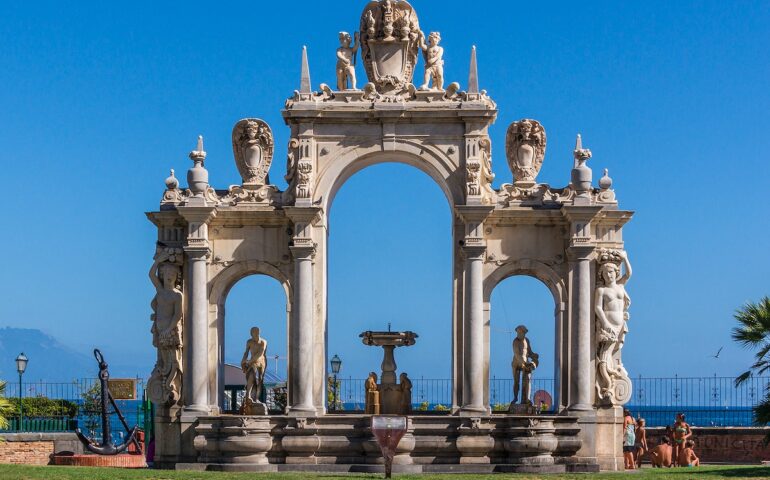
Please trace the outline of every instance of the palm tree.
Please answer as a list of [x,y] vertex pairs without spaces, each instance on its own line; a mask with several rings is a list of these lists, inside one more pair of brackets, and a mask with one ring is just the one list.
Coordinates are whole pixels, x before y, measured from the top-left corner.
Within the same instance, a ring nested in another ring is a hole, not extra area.
[[6,382],[0,380],[0,429],[4,430],[9,427],[9,423],[8,418],[14,410],[14,406],[5,396]]
[[[753,375],[762,375],[770,370],[770,297],[765,297],[757,303],[750,302],[733,314],[740,326],[733,328],[732,338],[746,348],[758,350],[755,355],[755,362],[750,368],[736,379],[736,386],[745,382]],[[753,408],[755,424],[766,425],[770,422],[770,385],[768,385],[765,398]],[[765,440],[770,442],[770,434]]]

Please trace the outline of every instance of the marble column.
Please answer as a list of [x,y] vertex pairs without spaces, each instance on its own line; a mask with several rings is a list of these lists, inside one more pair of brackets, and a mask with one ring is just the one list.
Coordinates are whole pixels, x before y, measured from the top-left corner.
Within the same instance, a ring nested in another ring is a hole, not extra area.
[[297,344],[294,357],[296,364],[291,370],[296,377],[295,385],[298,390],[292,395],[293,403],[288,410],[291,415],[311,415],[315,413],[313,403],[313,268],[312,264],[315,248],[303,246],[301,247],[291,247],[295,262],[294,295],[295,295],[292,322],[292,327]]
[[466,302],[463,343],[464,357],[463,386],[463,399],[461,411],[470,414],[486,413],[487,409],[484,403],[484,306],[483,297],[483,262],[486,249],[485,246],[465,246],[464,250],[465,258],[465,296]]
[[191,385],[184,410],[203,413],[209,413],[208,389],[208,332],[207,321],[208,305],[207,300],[208,260],[209,252],[208,248],[188,247],[185,250],[189,263],[190,319],[186,326],[188,333],[188,343],[190,378]]
[[569,250],[572,275],[573,301],[571,351],[570,404],[568,408],[572,411],[588,411],[592,409],[591,355],[592,351],[591,335],[592,317],[591,262],[590,257],[593,251],[593,246],[573,246]]

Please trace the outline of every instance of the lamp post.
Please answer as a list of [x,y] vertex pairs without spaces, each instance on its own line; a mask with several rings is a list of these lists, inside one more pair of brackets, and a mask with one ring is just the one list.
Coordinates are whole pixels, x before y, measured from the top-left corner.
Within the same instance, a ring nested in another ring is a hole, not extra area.
[[21,431],[22,427],[23,417],[23,408],[22,397],[23,393],[22,384],[22,377],[27,367],[28,359],[22,351],[15,360],[17,371],[19,375],[19,422],[17,430]]
[[336,411],[337,407],[337,376],[341,368],[342,362],[340,358],[335,354],[333,358],[330,361],[332,371],[333,375],[333,396],[332,411]]

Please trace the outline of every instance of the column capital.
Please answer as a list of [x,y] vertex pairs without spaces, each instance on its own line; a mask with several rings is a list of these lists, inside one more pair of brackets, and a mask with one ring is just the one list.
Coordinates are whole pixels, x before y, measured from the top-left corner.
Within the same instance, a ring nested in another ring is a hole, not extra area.
[[323,209],[319,207],[305,207],[287,206],[283,208],[286,216],[295,223],[306,223],[314,226],[322,217]]
[[484,260],[487,249],[486,244],[482,242],[480,243],[474,242],[470,244],[464,244],[461,249],[465,258],[469,260]]
[[560,209],[564,217],[571,222],[590,222],[604,208],[601,206],[592,205],[588,206],[572,205],[565,205]]
[[568,259],[570,262],[585,261],[591,260],[593,254],[595,250],[595,245],[591,244],[586,244],[582,245],[575,245],[568,247],[567,252]]
[[290,250],[295,260],[311,260],[315,257],[316,251],[316,244],[312,242],[313,241],[307,238],[308,242],[303,241],[306,239],[300,239],[303,243],[296,245],[297,239],[295,239],[295,245],[289,247]]
[[207,246],[189,245],[182,248],[190,260],[199,260],[201,259],[208,260],[211,254],[211,249]]
[[176,209],[182,217],[189,223],[198,223],[207,224],[216,217],[218,211],[216,206],[180,206]]
[[467,223],[480,223],[486,220],[487,217],[494,211],[495,207],[494,205],[455,205],[454,210],[459,219]]

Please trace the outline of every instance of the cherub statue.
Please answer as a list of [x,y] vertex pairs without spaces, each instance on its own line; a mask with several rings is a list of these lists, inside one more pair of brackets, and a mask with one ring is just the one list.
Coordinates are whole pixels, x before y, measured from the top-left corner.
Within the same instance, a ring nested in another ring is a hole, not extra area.
[[512,342],[513,354],[512,369],[514,378],[513,395],[513,405],[519,400],[519,393],[521,390],[521,403],[531,405],[530,393],[532,372],[537,368],[539,361],[539,355],[533,352],[529,339],[525,337],[529,330],[525,326],[521,325],[516,328],[517,337]]
[[337,87],[340,91],[348,89],[348,78],[350,81],[351,90],[357,90],[356,81],[356,74],[355,70],[356,56],[360,45],[358,32],[354,33],[355,40],[351,48],[351,37],[349,33],[345,32],[339,32],[340,47],[337,50],[337,63],[336,67],[337,75]]
[[[596,325],[598,346],[597,357],[597,389],[600,397],[614,400],[615,380],[624,376],[625,372],[621,363],[615,360],[615,353],[621,350],[627,330],[627,322],[629,318],[628,309],[630,305],[630,298],[625,289],[625,285],[630,278],[632,273],[631,266],[625,251],[602,250],[598,256],[600,281],[595,291],[595,312],[597,321]],[[619,277],[621,270],[620,263],[625,267],[625,273]]]
[[263,386],[266,365],[267,341],[260,337],[260,329],[255,327],[250,330],[251,338],[247,341],[245,351],[242,359],[241,366],[246,378],[246,386],[245,399],[250,400],[253,404],[259,403],[259,396]]
[[439,32],[431,32],[428,38],[428,44],[426,44],[424,33],[420,32],[419,38],[420,46],[423,52],[425,64],[424,84],[419,89],[425,91],[431,90],[430,83],[433,79],[433,90],[443,91],[444,75],[443,47],[438,46],[441,40],[441,36]]

